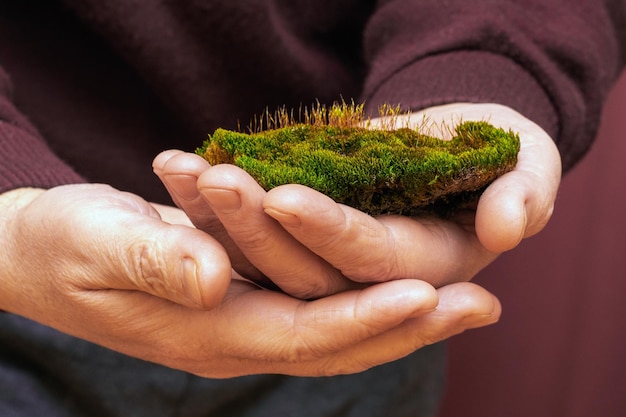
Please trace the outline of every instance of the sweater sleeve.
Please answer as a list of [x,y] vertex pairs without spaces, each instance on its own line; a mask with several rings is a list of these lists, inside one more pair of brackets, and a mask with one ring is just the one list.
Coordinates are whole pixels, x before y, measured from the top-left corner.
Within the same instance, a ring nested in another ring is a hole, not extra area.
[[575,2],[560,0],[473,1],[462,0],[437,1],[385,0],[380,5],[370,21],[365,33],[365,53],[370,67],[363,98],[371,109],[385,102],[400,103],[412,110],[453,102],[494,102],[509,106],[539,124],[554,138],[561,153],[564,169],[570,169],[589,148],[596,134],[605,97],[619,75],[623,65],[626,40],[626,1],[579,0]]
[[19,112],[11,101],[11,86],[8,76],[0,67],[0,193],[12,189],[23,187],[35,187],[48,188],[59,185],[84,181],[76,172],[64,163],[51,151],[38,132],[23,114]]

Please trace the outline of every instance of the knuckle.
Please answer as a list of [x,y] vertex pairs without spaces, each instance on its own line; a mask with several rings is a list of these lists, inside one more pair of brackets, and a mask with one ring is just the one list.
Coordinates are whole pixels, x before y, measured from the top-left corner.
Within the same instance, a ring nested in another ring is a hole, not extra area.
[[539,213],[532,223],[527,226],[527,230],[525,232],[525,237],[531,236],[539,232],[545,228],[549,222],[552,217],[554,210],[554,202],[547,202],[546,204],[538,209]]
[[318,360],[334,350],[331,341],[329,346],[326,346],[328,338],[319,331],[324,327],[321,322],[325,319],[318,320],[316,314],[312,317],[307,313],[306,308],[307,303],[301,303],[291,321],[287,336],[288,340],[279,351],[280,360],[292,364],[299,364],[311,361]]
[[131,244],[126,255],[128,260],[127,265],[127,275],[131,282],[140,289],[146,290],[151,293],[161,294],[168,292],[167,281],[162,279],[163,274],[167,269],[167,264],[162,255],[163,251],[158,241],[142,239]]
[[384,282],[394,278],[398,278],[397,273],[398,268],[397,259],[397,252],[394,247],[384,246],[370,251],[364,251],[354,256],[341,270],[343,274],[354,281],[369,282]]
[[249,228],[244,228],[241,230],[230,230],[231,235],[236,236],[236,240],[239,247],[258,252],[263,253],[271,243],[272,236],[264,228],[258,228],[253,227]]
[[344,237],[350,242],[350,246],[354,248],[350,258],[345,260],[341,271],[348,277],[356,281],[381,282],[395,278],[398,270],[396,240],[390,228],[373,222],[378,222],[369,218],[362,218],[358,217],[348,222]]

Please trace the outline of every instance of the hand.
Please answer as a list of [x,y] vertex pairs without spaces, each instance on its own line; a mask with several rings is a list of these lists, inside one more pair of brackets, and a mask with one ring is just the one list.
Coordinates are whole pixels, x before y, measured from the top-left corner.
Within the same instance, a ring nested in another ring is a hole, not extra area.
[[277,373],[314,376],[356,372],[402,357],[425,345],[441,340],[466,329],[491,324],[499,318],[500,306],[496,298],[480,287],[469,283],[454,284],[438,290],[419,280],[401,280],[374,285],[362,290],[352,290],[314,301],[303,301],[278,292],[264,290],[247,282],[231,278],[231,266],[221,245],[206,233],[177,223],[186,222],[180,211],[157,206],[161,213],[139,197],[100,185],[70,185],[47,190],[20,189],[0,195],[0,308],[129,355],[208,377],[226,377],[259,373]]
[[[44,321],[64,316],[63,311],[72,311],[72,304],[93,301],[110,290],[118,290],[122,297],[142,297],[144,293],[193,308],[212,308],[220,303],[230,283],[231,265],[223,247],[211,237],[192,227],[167,223],[153,205],[134,195],[118,191],[108,186],[83,184],[54,188],[50,190],[22,189],[0,195],[4,204],[0,205],[2,236],[2,275],[4,284],[13,285],[10,292],[17,296],[0,300],[10,303],[10,311],[21,312],[26,311],[31,318]],[[178,210],[163,209],[162,214],[173,222],[182,220]]]
[[[433,127],[445,125],[453,126],[460,121],[486,121],[496,126],[519,133],[521,149],[518,155],[518,162],[514,170],[502,176],[489,186],[480,198],[475,215],[475,230],[480,242],[487,250],[497,254],[513,249],[524,239],[541,231],[551,218],[562,172],[560,155],[554,142],[543,129],[514,110],[505,106],[489,103],[481,104],[456,103],[430,108],[410,115],[410,123],[419,126],[430,121]],[[446,129],[441,131],[445,135]]]
[[197,227],[219,237],[233,260],[234,268],[257,282],[268,277],[285,292],[301,298],[314,298],[353,288],[358,283],[380,282],[405,278],[422,279],[436,286],[468,280],[503,252],[512,249],[523,239],[540,231],[550,218],[560,179],[560,157],[553,142],[541,128],[511,109],[495,104],[459,104],[435,107],[410,115],[409,124],[422,126],[427,116],[429,126],[453,125],[460,120],[487,120],[493,124],[520,132],[521,147],[516,168],[493,183],[482,195],[475,211],[465,212],[451,220],[427,217],[381,216],[374,218],[347,206],[336,204],[324,195],[299,185],[285,185],[266,192],[247,174],[234,166],[222,165],[211,167],[200,157],[178,151],[165,151],[154,160],[154,170],[164,183],[178,206],[184,210]]

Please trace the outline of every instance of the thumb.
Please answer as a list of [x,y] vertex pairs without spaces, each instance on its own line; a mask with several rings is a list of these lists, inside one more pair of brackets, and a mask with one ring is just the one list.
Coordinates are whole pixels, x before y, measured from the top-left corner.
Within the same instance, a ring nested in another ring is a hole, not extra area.
[[214,307],[220,303],[230,283],[231,275],[231,266],[227,254],[220,244],[207,234],[191,227],[168,224],[157,219],[150,219],[147,223],[128,234],[121,240],[124,244],[118,245],[119,251],[111,260],[121,273],[117,278],[120,289],[141,291],[188,307],[209,309]]
[[552,215],[561,177],[561,165],[559,153],[552,139],[536,127],[532,132],[529,127],[528,131],[520,133],[520,150],[516,168],[498,179],[486,189],[479,201],[476,216],[476,233],[485,247],[493,252],[500,253],[514,248],[524,239],[537,233],[545,227]]

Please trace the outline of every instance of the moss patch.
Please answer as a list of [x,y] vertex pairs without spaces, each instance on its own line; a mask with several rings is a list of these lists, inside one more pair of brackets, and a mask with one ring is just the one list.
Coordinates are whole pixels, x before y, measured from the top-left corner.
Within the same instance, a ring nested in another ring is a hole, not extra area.
[[[220,129],[216,130],[197,152],[213,165],[224,163],[235,164],[249,173],[266,190],[285,184],[294,183],[306,185],[327,195],[337,202],[351,206],[373,215],[390,213],[395,214],[414,215],[426,212],[448,213],[476,199],[485,188],[498,177],[514,168],[519,150],[519,137],[516,133],[497,128],[486,122],[463,122],[454,127],[454,137],[450,140],[444,140],[420,133],[418,129],[407,128],[391,129],[388,125],[375,129],[368,128],[361,111],[362,107],[340,104],[327,109],[320,107],[302,123],[297,123],[283,111],[276,119],[282,118],[278,127],[251,133],[244,133]],[[397,115],[395,108],[386,107],[381,110],[381,116]]]

